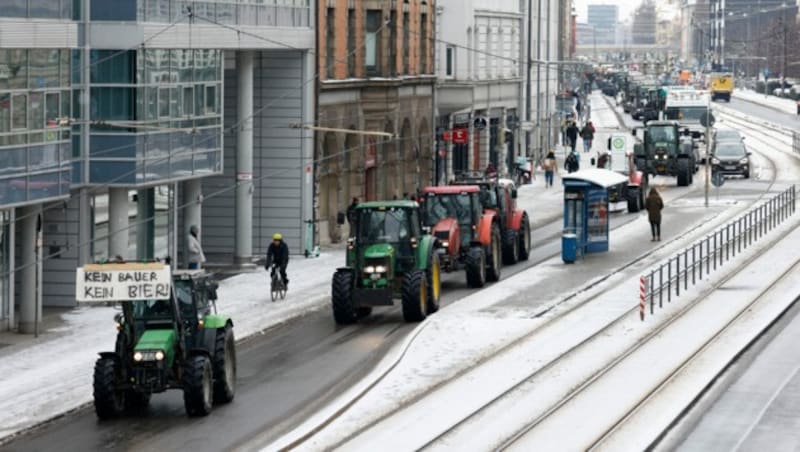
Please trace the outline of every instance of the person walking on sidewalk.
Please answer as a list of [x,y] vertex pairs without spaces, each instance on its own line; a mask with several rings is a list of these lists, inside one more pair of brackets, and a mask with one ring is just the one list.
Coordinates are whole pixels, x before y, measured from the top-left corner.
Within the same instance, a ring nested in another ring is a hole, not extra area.
[[584,152],[586,153],[590,152],[595,132],[595,129],[591,121],[588,121],[580,131],[580,136],[582,137],[584,146]]
[[553,186],[554,172],[557,166],[556,158],[554,153],[551,149],[546,156],[542,164],[542,167],[545,173],[545,185],[547,189]]
[[652,238],[651,241],[660,241],[661,212],[664,206],[662,199],[656,189],[652,187],[645,202],[645,208],[648,212],[649,222],[650,222]]
[[195,225],[191,225],[189,231],[187,238],[188,260],[188,269],[200,269],[202,264],[206,261],[199,238],[199,228]]
[[569,174],[578,171],[580,167],[579,157],[576,151],[572,150],[569,154],[565,160],[565,168]]
[[578,133],[579,135],[579,130],[574,120],[568,126],[566,130],[566,134],[572,151],[574,152],[576,148]]

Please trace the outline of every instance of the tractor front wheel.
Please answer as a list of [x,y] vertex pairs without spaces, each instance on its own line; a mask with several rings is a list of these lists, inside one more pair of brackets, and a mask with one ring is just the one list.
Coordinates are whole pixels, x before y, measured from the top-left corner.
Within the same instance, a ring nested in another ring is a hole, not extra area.
[[222,329],[218,329],[216,334],[213,364],[214,381],[213,396],[214,402],[221,403],[228,403],[233,400],[235,393],[236,367],[236,361],[235,342],[232,327],[229,325]]
[[527,214],[524,214],[522,220],[521,225],[520,234],[518,234],[519,248],[519,253],[518,251],[520,261],[526,261],[529,259],[531,247],[532,246],[531,239],[531,232],[529,220]]
[[184,366],[183,377],[184,402],[186,413],[190,416],[204,416],[209,414],[212,408],[213,398],[212,366],[208,357],[203,355],[195,355],[188,358]]
[[508,229],[505,234],[505,239],[503,245],[503,258],[504,264],[509,265],[516,264],[519,260],[519,247],[517,241],[517,231],[512,230]]
[[439,257],[437,253],[432,249],[426,273],[426,279],[428,298],[426,306],[427,308],[427,314],[431,314],[437,312],[440,306],[441,280],[441,271]]
[[428,298],[425,272],[420,270],[417,270],[407,273],[402,284],[402,309],[405,322],[419,322],[425,320],[427,313],[426,307]]
[[492,226],[491,243],[488,245],[490,256],[488,256],[487,280],[491,282],[497,281],[501,278],[502,258],[501,254],[502,246],[499,228],[496,224]]
[[353,300],[353,276],[351,272],[345,271],[338,271],[333,275],[332,286],[332,306],[334,318],[337,324],[343,325],[355,323],[362,314],[368,314],[356,309]]
[[108,357],[101,357],[96,362],[94,370],[93,393],[95,410],[99,419],[109,419],[117,416],[122,412],[125,407],[125,391],[118,388],[118,384],[119,364],[116,359]]
[[486,276],[485,253],[482,247],[474,246],[468,252],[466,259],[466,274],[468,286],[472,288],[479,288],[485,286]]

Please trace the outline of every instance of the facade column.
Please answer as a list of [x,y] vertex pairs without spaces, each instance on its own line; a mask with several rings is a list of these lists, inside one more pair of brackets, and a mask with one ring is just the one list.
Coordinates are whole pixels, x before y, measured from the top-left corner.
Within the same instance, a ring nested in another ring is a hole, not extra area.
[[16,260],[15,256],[16,242],[16,218],[16,209],[10,209],[8,219],[8,224],[5,228],[6,235],[3,242],[0,246],[4,247],[4,256],[3,268],[5,280],[3,282],[3,292],[0,297],[4,299],[5,307],[5,322],[0,327],[0,331],[11,330],[15,324],[15,304],[14,304]]
[[136,249],[136,254],[137,260],[152,260],[154,256],[155,214],[155,188],[146,188],[137,191]]
[[20,254],[19,277],[19,302],[20,306],[19,327],[19,332],[25,334],[34,334],[37,330],[37,321],[41,324],[41,306],[37,284],[38,269],[41,264],[37,259],[38,249],[37,245],[38,233],[37,228],[41,211],[41,205],[23,207],[19,211],[19,220],[21,231],[21,235],[19,247]]
[[197,226],[201,237],[203,232],[201,223],[202,221],[202,185],[200,179],[193,179],[182,182],[183,200],[184,209],[183,212],[183,230],[179,231],[178,241],[183,244],[183,249],[186,249],[186,242],[191,226]]
[[252,255],[253,251],[252,236],[253,184],[253,118],[254,76],[254,54],[250,51],[238,51],[236,67],[238,77],[238,91],[237,96],[239,129],[237,136],[236,171],[236,230],[234,263],[240,265],[252,265]]
[[129,241],[129,218],[128,189],[124,188],[110,188],[108,195],[108,257],[111,261],[118,256],[127,260]]

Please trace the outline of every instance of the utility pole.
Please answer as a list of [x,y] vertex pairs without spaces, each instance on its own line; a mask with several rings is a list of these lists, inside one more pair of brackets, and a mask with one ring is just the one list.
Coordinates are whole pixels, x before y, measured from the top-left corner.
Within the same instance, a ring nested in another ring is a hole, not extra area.
[[[527,30],[528,34],[527,39],[527,64],[524,66],[527,68],[526,75],[526,90],[527,94],[526,99],[526,109],[524,117],[530,122],[531,99],[531,95],[532,83],[531,79],[532,65],[531,51],[532,43],[532,0],[528,0],[527,21]],[[525,156],[531,157],[529,154],[531,146],[531,131],[526,131],[526,143]]]

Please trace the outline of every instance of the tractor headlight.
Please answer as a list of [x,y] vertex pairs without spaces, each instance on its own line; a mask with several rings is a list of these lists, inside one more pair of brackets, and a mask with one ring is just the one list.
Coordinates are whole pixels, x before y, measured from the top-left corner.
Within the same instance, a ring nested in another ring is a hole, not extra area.
[[441,243],[441,247],[444,248],[449,248],[449,241],[442,241]]
[[134,361],[138,362],[142,361],[144,357],[143,353],[136,351],[133,356]]
[[387,267],[383,265],[379,265],[375,266],[375,272],[378,273],[383,273],[387,272]]
[[369,265],[371,266],[367,266],[364,268],[364,272],[369,274],[374,273],[375,273],[377,267]]
[[135,362],[141,362],[162,361],[165,357],[165,353],[161,350],[147,350],[143,351],[138,351],[134,353],[133,358]]
[[163,360],[165,356],[163,351],[159,350],[160,351],[156,351],[155,355],[155,359],[158,361],[162,361]]

